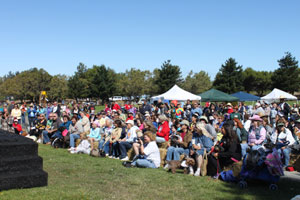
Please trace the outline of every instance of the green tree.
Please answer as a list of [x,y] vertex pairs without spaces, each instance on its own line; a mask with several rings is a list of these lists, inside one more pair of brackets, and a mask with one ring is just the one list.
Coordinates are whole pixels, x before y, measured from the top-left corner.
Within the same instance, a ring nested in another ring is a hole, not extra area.
[[176,84],[180,84],[182,82],[181,75],[180,67],[176,65],[172,65],[170,60],[168,60],[164,62],[161,67],[158,71],[159,73],[157,80],[155,80],[155,83],[158,87],[158,92],[161,93],[165,92]]
[[50,100],[62,100],[66,98],[68,94],[68,78],[64,75],[56,75],[54,76],[53,76],[49,84],[50,91],[49,89],[48,94],[49,101]]
[[220,90],[227,93],[233,93],[238,91],[243,90],[243,73],[242,67],[241,65],[237,65],[237,63],[234,58],[229,58],[221,67],[215,78],[213,85],[216,89]]
[[278,59],[279,68],[274,71],[272,77],[271,77],[274,89],[275,88],[281,89],[288,92],[293,93],[298,90],[298,89],[300,82],[300,72],[298,66],[298,62],[295,57],[294,58],[290,52],[286,52],[284,56],[279,60]]
[[197,73],[195,73],[191,70],[187,76],[182,84],[182,87],[186,90],[190,92],[195,94],[199,94],[211,88],[212,84],[212,83],[208,74],[207,72],[201,71]]
[[256,74],[255,84],[255,88],[254,88],[257,93],[258,96],[263,96],[267,90],[273,89],[272,88],[272,82],[271,78],[272,76],[272,72],[264,71],[257,71]]
[[74,75],[69,78],[68,83],[68,91],[69,95],[68,96],[77,100],[79,99],[77,98],[85,98],[89,97],[91,90],[89,87],[89,81],[87,78],[87,68],[83,63],[79,63],[78,67],[77,65],[77,70],[74,74]]
[[135,97],[135,98],[144,94],[148,92],[148,87],[150,86],[146,84],[150,84],[152,83],[148,80],[151,78],[151,74],[149,70],[143,71],[139,69],[131,68],[130,70],[126,70],[126,72],[124,73],[120,73],[118,77],[118,90],[120,95],[130,97]]
[[244,90],[249,93],[250,93],[250,92],[255,90],[255,86],[256,76],[257,76],[256,71],[249,67],[247,68],[243,71],[243,76],[244,78],[243,82]]
[[110,96],[114,95],[116,91],[116,78],[114,70],[110,69],[103,65],[99,66],[94,65],[92,69],[90,70],[94,73],[93,74],[91,78],[91,90],[92,94],[89,96],[99,98],[103,100],[108,100]]

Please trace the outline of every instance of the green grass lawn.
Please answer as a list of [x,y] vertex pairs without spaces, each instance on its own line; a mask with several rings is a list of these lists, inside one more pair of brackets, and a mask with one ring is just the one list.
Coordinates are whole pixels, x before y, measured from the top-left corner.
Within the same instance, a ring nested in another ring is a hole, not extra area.
[[51,146],[39,145],[39,155],[43,157],[44,163],[44,170],[48,172],[49,178],[47,187],[2,191],[0,194],[0,199],[64,199],[131,199],[227,199],[259,199],[263,200],[270,199],[289,199],[297,194],[300,194],[300,183],[283,180],[279,182],[279,190],[271,192],[266,184],[250,183],[248,189],[240,190],[236,184],[231,184],[211,179],[208,177],[196,177],[185,175],[179,170],[177,174],[172,174],[167,172],[162,169],[152,169],[126,168],[121,165],[121,161],[107,158],[96,158],[85,155],[74,155],[70,154],[64,149],[53,149]]

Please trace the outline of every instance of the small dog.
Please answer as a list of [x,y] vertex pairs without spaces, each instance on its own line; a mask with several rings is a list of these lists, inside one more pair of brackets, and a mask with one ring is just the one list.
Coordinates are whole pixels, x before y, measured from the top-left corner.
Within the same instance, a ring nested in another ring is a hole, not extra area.
[[172,172],[174,175],[176,173],[176,169],[180,168],[181,166],[181,162],[178,160],[170,160],[172,161],[167,161],[168,166],[169,166],[168,170]]

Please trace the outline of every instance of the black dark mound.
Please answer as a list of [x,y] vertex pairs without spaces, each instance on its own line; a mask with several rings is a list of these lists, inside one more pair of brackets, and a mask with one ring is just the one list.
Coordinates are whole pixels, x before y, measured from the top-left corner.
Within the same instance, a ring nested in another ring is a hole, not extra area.
[[30,139],[14,134],[8,132],[0,129],[0,191],[5,190],[19,188],[29,188],[34,187],[47,186],[48,180],[48,175],[43,169],[43,159],[38,156],[38,144],[34,142]]

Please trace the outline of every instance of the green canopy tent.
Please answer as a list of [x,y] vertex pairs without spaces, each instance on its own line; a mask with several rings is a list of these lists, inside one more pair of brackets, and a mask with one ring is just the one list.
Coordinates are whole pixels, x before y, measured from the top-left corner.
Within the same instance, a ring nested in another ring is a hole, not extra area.
[[215,89],[211,89],[198,95],[201,96],[201,101],[205,101],[218,102],[230,102],[239,101],[239,99],[238,98],[225,93],[221,91]]

